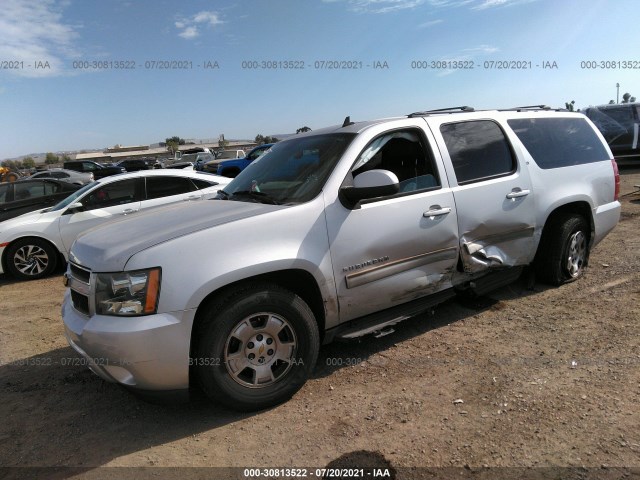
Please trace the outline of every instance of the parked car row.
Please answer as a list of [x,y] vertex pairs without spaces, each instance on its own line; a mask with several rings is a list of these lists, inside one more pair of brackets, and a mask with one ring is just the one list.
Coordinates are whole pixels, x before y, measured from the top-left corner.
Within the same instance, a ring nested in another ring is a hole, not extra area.
[[[0,223],[0,273],[7,272],[22,280],[36,279],[50,274],[61,260],[66,260],[72,243],[80,233],[109,221],[131,216],[141,211],[175,202],[194,201],[213,198],[231,179],[194,171],[173,170],[146,170],[105,177],[82,187],[63,181],[48,179],[29,180],[0,185],[0,199],[7,199],[7,218],[12,218],[14,212],[31,212]],[[49,196],[40,195],[40,202],[27,207],[19,197],[26,191],[34,199],[39,191],[54,192]],[[52,204],[50,208],[35,210]]]

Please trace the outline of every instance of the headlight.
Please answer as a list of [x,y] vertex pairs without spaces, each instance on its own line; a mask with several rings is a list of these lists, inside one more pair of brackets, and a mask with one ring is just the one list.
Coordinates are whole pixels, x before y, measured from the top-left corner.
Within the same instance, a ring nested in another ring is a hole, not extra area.
[[156,313],[160,288],[161,272],[160,267],[151,269],[119,273],[107,273],[97,274],[95,295],[96,313],[104,315],[125,316],[146,315]]

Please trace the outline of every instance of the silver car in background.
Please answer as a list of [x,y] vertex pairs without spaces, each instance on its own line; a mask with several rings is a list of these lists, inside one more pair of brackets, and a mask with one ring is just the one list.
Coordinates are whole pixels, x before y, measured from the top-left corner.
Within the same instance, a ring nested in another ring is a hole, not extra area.
[[85,173],[67,169],[59,168],[55,168],[35,173],[27,178],[32,179],[51,178],[79,185],[85,185],[94,181],[94,175],[91,173]]

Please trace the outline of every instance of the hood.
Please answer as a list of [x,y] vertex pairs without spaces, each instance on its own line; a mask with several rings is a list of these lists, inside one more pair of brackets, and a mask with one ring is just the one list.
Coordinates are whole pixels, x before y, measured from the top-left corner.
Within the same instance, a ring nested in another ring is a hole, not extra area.
[[258,203],[218,200],[208,200],[199,202],[186,202],[157,208],[135,214],[91,229],[80,235],[72,246],[69,258],[74,262],[96,271],[122,271],[131,256],[150,247],[191,233],[223,224],[286,208],[287,206],[270,205]]
[[6,231],[12,228],[19,226],[31,224],[38,222],[46,213],[50,211],[50,207],[46,209],[42,209],[32,212],[26,213],[10,219],[0,222],[0,232]]

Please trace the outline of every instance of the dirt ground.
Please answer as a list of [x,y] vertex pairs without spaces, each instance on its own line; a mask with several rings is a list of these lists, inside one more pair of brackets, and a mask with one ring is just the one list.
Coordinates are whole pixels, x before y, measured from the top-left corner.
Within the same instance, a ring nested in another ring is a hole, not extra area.
[[[569,467],[574,478],[640,478],[640,195],[621,196],[623,211],[620,225],[592,252],[589,269],[582,280],[554,289],[537,284],[528,290],[522,282],[503,288],[473,303],[449,302],[435,309],[435,314],[414,318],[397,326],[395,333],[381,338],[368,337],[353,343],[337,343],[323,347],[313,378],[288,403],[253,415],[229,412],[199,396],[187,404],[151,405],[115,385],[106,383],[87,370],[63,337],[60,306],[64,288],[60,276],[22,284],[0,274],[0,467],[48,467],[42,469],[0,468],[0,478],[145,478],[221,478],[227,475],[250,479],[242,470],[176,469],[119,469],[99,467],[307,467],[307,476],[317,476],[315,469],[330,466],[379,466],[398,478],[451,476],[481,478],[484,471],[501,472],[507,477],[527,478],[528,474],[567,479],[547,467]],[[640,182],[640,169],[623,169],[621,194],[632,192]]]

